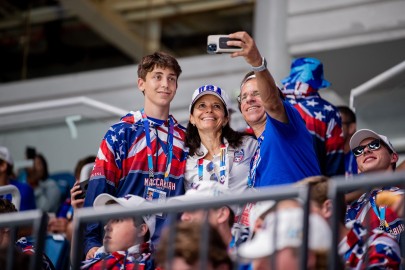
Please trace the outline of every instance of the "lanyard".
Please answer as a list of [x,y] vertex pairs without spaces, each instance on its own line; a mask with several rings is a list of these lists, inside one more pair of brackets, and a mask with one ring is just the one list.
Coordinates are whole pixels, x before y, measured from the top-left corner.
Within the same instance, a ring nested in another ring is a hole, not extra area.
[[[150,179],[154,179],[154,169],[152,156],[153,156],[150,136],[149,125],[149,121],[144,111],[144,109],[141,109],[142,118],[145,132],[145,136],[147,145],[147,153],[148,163],[149,177]],[[169,119],[169,126],[167,142],[167,152],[166,154],[167,158],[166,165],[166,169],[164,175],[164,179],[165,181],[169,181],[169,176],[171,165],[173,153],[173,133],[174,125],[173,120],[170,116]],[[157,135],[157,140],[159,139]]]
[[[226,163],[225,165],[226,157],[226,152],[227,152],[225,144],[221,144],[220,153],[220,178],[218,179],[221,184],[223,184],[225,183],[226,171]],[[199,181],[202,181],[203,179],[203,158],[200,158],[198,161],[198,175]],[[215,170],[213,173],[215,174]]]
[[264,137],[262,134],[257,140],[258,143],[253,157],[252,158],[250,162],[250,168],[248,178],[248,187],[250,188],[254,187],[256,178],[256,170],[260,162],[260,150],[261,144],[264,138]]
[[374,197],[373,195],[377,196],[377,193],[370,195],[369,201],[374,211],[380,222],[380,226],[379,226],[381,230],[385,231],[389,230],[389,226],[385,218],[385,212],[386,208],[382,206],[382,207],[377,208],[377,206],[375,202]]

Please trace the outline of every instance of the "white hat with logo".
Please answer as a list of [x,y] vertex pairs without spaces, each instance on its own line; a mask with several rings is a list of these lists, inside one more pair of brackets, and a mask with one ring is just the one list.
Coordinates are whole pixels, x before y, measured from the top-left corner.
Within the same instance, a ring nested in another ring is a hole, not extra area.
[[[290,247],[301,247],[302,243],[303,229],[303,210],[300,208],[287,208],[279,211],[270,213],[265,219],[262,229],[258,231],[253,239],[241,245],[238,250],[238,254],[243,258],[252,259],[262,258],[271,255],[277,251]],[[309,221],[309,227],[308,246],[310,250],[321,251],[327,251],[331,246],[331,242],[332,236],[330,228],[324,218],[316,214],[310,214]]]
[[228,97],[227,93],[219,87],[214,85],[204,85],[195,90],[192,96],[192,100],[190,105],[189,108],[190,113],[192,113],[192,108],[196,101],[201,97],[208,94],[213,95],[217,97],[221,100],[224,105],[227,115],[229,115],[230,109],[234,110],[232,107]]
[[[114,201],[120,205],[127,208],[139,209],[143,206],[147,206],[152,204],[143,198],[138,196],[129,194],[122,197],[117,198],[111,195],[106,193],[101,193],[103,194],[98,195],[94,201],[93,206],[97,207],[98,206],[103,206],[107,205],[107,202],[112,201]],[[154,214],[150,214],[152,215],[142,216],[142,217],[149,229],[150,235],[151,238],[155,231],[156,221],[156,215]]]

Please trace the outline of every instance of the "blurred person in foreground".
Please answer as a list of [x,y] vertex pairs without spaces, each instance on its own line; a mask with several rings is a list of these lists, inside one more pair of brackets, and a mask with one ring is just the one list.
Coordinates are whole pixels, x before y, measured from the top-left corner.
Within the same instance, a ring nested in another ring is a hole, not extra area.
[[323,68],[322,62],[314,58],[303,57],[292,61],[291,66],[290,75],[282,80],[283,87],[282,91],[287,100],[296,108],[304,120],[307,128],[312,136],[315,149],[320,166],[321,174],[329,176],[344,175],[344,140],[342,130],[341,118],[338,109],[320,96],[319,90],[330,86],[330,82],[324,79]]
[[260,53],[254,41],[247,32],[237,32],[227,35],[234,41],[228,41],[227,45],[243,48],[239,51],[232,53],[230,57],[243,57],[250,66],[252,71],[246,74],[240,86],[240,94],[238,98],[239,108],[246,122],[253,130],[258,142],[250,167],[247,186],[257,188],[273,185],[290,184],[306,177],[320,174],[319,165],[314,149],[312,139],[300,114],[287,102],[283,100],[282,95],[267,67],[266,60]]
[[[372,229],[369,233],[367,228],[362,225],[357,219],[345,225],[346,204],[342,194],[339,200],[339,204],[340,214],[338,218],[338,252],[346,269],[400,269],[401,258],[400,249],[395,237],[379,228]],[[332,227],[333,202],[328,197],[328,191],[329,179],[325,176],[316,176],[304,179],[297,184],[302,185],[311,185],[311,192],[310,196],[311,202],[311,212],[317,213],[325,218]]]
[[[157,250],[157,261],[160,269],[164,270],[169,268],[174,270],[181,270],[200,269],[201,266],[200,251],[201,242],[205,240],[202,236],[203,225],[198,222],[180,222],[174,226],[175,235],[171,237],[169,228],[166,228],[163,232],[162,237]],[[233,269],[233,265],[227,251],[227,245],[222,240],[222,238],[218,232],[209,224],[208,234],[209,234],[207,253],[206,270],[229,270]],[[169,261],[170,248],[172,250],[173,258]]]
[[[235,239],[232,234],[232,228],[234,224],[236,214],[239,208],[229,205],[225,205],[217,208],[205,209],[187,210],[182,213],[180,219],[184,222],[198,222],[203,223],[207,217],[209,223],[218,231],[222,238],[223,242],[227,244],[229,249],[235,248]],[[185,195],[172,198],[171,200],[186,202],[190,200],[201,199],[208,200],[220,196],[229,195],[231,191],[217,182],[211,181],[202,181],[187,191]]]
[[[16,250],[19,254],[14,254],[15,257],[25,260],[28,258],[20,255],[21,254],[30,256],[30,260],[32,260],[32,257],[35,253],[35,247],[31,237],[21,237],[14,243]],[[13,244],[9,241],[11,241],[11,229],[3,226],[0,230],[0,251],[6,251],[8,246]],[[18,212],[13,203],[6,199],[0,198],[0,215],[5,215],[10,213],[14,213]],[[55,268],[52,262],[47,255],[43,251],[42,255],[42,259],[41,270],[54,270]],[[20,262],[14,262],[15,265]],[[18,234],[18,228],[17,230],[17,236]]]
[[[403,209],[403,191],[396,187],[390,187],[385,186],[381,187],[376,187],[372,190],[361,195],[359,199],[351,203],[348,208],[346,218],[346,222],[354,220],[359,220],[364,227],[370,226],[371,229],[379,228],[395,236],[399,239],[400,233],[405,229],[403,220],[398,217],[402,217]],[[398,155],[387,137],[368,129],[360,129],[352,137],[350,141],[350,147],[353,153],[356,158],[359,174],[365,174],[381,172],[391,173],[395,171]]]
[[[265,217],[262,227],[255,234],[252,240],[246,242],[239,247],[238,254],[242,259],[252,260],[252,270],[269,270],[273,269],[282,270],[290,270],[299,269],[300,255],[300,249],[302,245],[303,223],[303,210],[299,207],[283,207],[272,212]],[[327,269],[327,257],[331,244],[331,231],[325,220],[317,214],[311,214],[309,218],[309,228],[307,269],[315,270]]]
[[[131,217],[110,219],[104,227],[105,232],[103,240],[103,246],[97,250],[94,257],[83,262],[81,269],[137,269],[142,270],[147,269],[151,270],[155,269],[153,259],[153,247],[151,241],[151,237],[155,229],[156,221],[155,214],[138,217]],[[133,195],[129,195],[119,198],[114,197],[104,192],[95,198],[94,207],[99,207],[111,205],[119,205],[123,207],[135,209],[140,208],[149,204],[144,198]]]

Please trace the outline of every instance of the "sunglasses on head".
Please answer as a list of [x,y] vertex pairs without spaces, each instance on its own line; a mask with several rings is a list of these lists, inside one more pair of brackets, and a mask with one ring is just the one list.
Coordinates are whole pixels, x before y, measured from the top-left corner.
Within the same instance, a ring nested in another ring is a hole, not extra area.
[[352,151],[354,155],[355,156],[357,157],[363,154],[364,153],[364,149],[367,147],[372,151],[378,150],[381,146],[381,143],[379,139],[376,139],[367,144],[362,146],[359,146],[353,149]]

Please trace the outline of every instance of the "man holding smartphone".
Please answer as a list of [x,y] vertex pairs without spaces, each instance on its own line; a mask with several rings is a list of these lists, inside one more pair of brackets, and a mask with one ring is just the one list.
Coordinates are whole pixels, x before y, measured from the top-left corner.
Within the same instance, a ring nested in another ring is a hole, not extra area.
[[[143,57],[138,66],[138,87],[144,96],[144,108],[138,111],[133,111],[122,117],[121,121],[110,127],[101,143],[90,179],[84,205],[88,207],[92,206],[95,199],[100,193],[107,193],[116,197],[123,197],[128,194],[160,200],[170,197],[184,194],[184,176],[187,154],[184,147],[185,128],[178,123],[173,116],[169,114],[170,104],[176,93],[178,85],[178,79],[182,71],[176,59],[168,54],[159,52]],[[102,227],[99,223],[88,224],[85,234],[85,245],[86,259],[92,258],[96,250],[102,246]],[[165,215],[157,216],[156,229],[151,241],[158,239]]]
[[251,71],[245,75],[240,87],[240,94],[238,98],[239,108],[246,122],[253,130],[258,142],[255,154],[252,159],[248,180],[248,187],[261,187],[274,185],[294,183],[303,178],[320,174],[319,164],[313,147],[312,138],[305,125],[299,113],[289,103],[284,101],[280,91],[267,67],[266,59],[262,57],[253,39],[245,32],[236,32],[227,36],[235,40],[226,42],[230,46],[236,46],[243,49],[232,53],[230,57],[238,57],[242,56],[251,67]]

